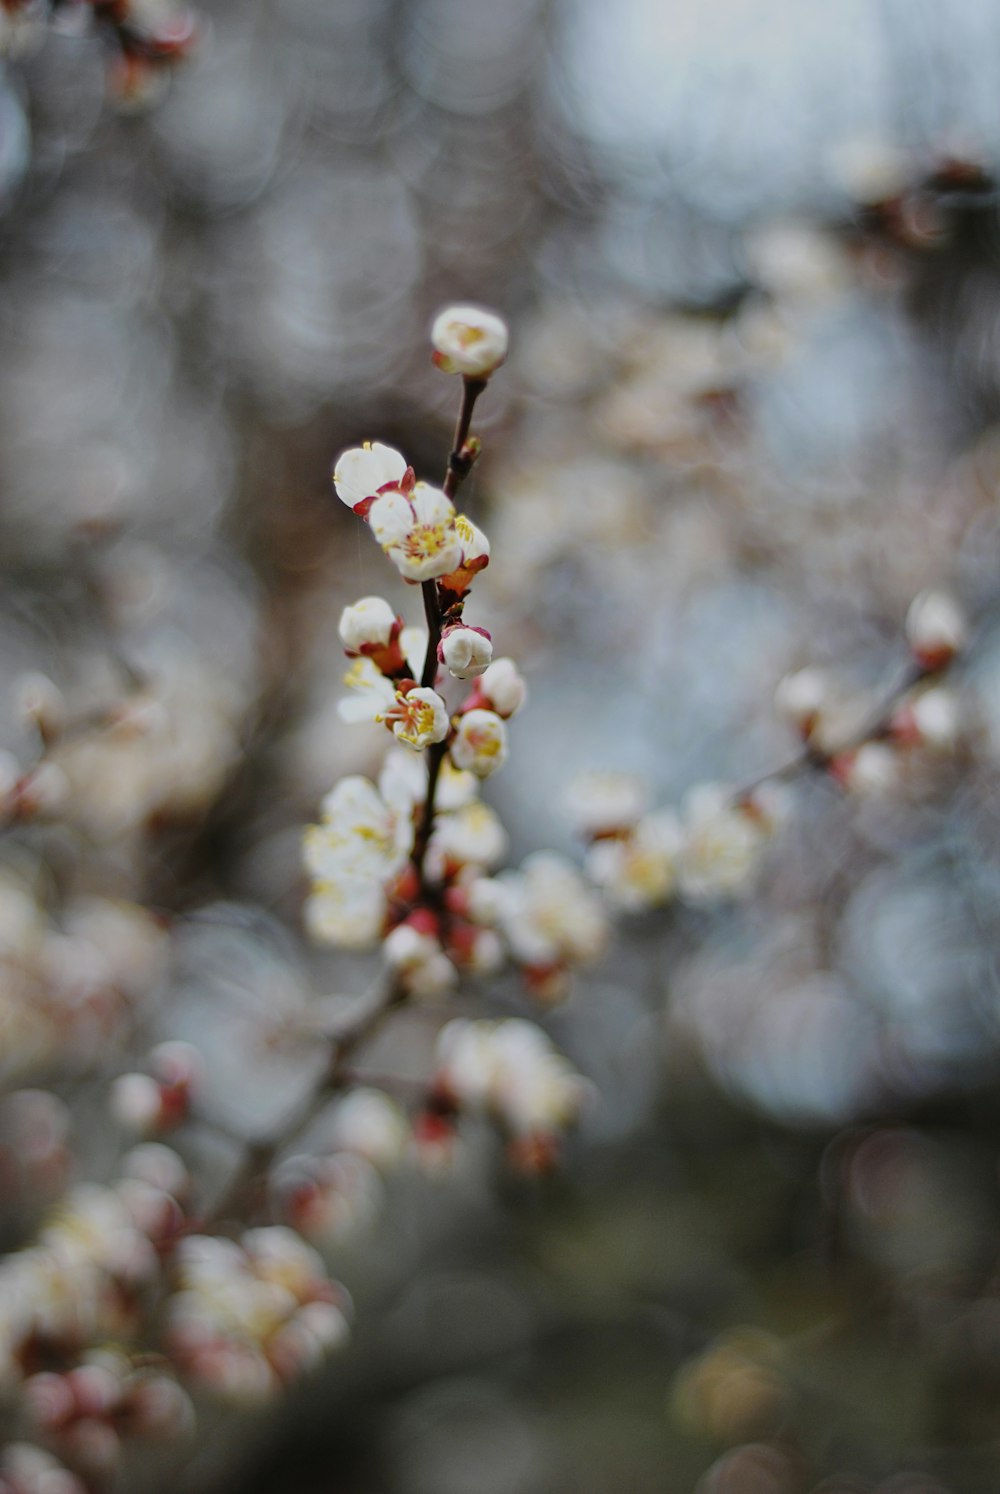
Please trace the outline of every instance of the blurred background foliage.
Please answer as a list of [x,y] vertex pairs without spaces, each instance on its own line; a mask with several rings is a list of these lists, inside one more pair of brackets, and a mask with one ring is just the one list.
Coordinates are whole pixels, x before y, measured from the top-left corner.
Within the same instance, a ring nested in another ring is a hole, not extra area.
[[[359,1303],[353,1346],[286,1407],[203,1435],[174,1487],[262,1494],[593,1494],[698,1489],[717,1494],[988,1494],[1000,1480],[1000,1111],[998,526],[1000,17],[990,3],[627,0],[203,0],[203,45],[148,114],[110,109],[98,43],[58,31],[8,63],[0,95],[0,745],[23,764],[31,745],[14,699],[25,670],[52,677],[76,711],[149,677],[168,725],[154,753],[141,732],[72,743],[60,758],[62,815],[5,836],[4,893],[27,882],[50,909],[94,893],[153,906],[171,926],[169,971],[142,1004],[143,1037],[188,1036],[205,1050],[215,1111],[185,1139],[188,1158],[212,1173],[212,1119],[249,1131],[303,1081],[303,1061],[242,1036],[366,978],[364,960],[309,951],[299,932],[301,827],[339,773],[370,769],[380,742],[338,725],[339,609],[386,582],[381,564],[329,488],[332,457],[363,437],[391,440],[431,479],[443,468],[455,390],[428,365],[425,328],[441,302],[473,298],[511,319],[514,354],[483,400],[472,504],[495,546],[475,616],[525,665],[534,693],[494,796],[520,853],[572,842],[559,794],[576,770],[614,766],[643,774],[668,802],[701,777],[747,780],[795,751],[770,702],[781,675],[807,662],[834,666],[859,695],[899,676],[906,603],[925,585],[953,588],[978,624],[960,686],[967,729],[960,752],[923,767],[894,794],[853,804],[823,781],[802,784],[792,822],[752,900],[633,921],[550,1027],[602,1095],[553,1180],[508,1177],[484,1142],[450,1176],[395,1179],[379,1216],[335,1261]],[[0,1030],[5,1082],[49,1084],[74,1103],[76,1175],[105,1176],[114,1150],[99,1097],[110,1057],[98,1030],[27,1020],[14,992]],[[416,1018],[371,1061],[416,1066],[424,1041]],[[34,1216],[12,1209],[6,1237],[16,1244]],[[167,1478],[167,1465],[132,1474],[129,1490]],[[522,997],[503,985],[494,1001],[519,1012]]]

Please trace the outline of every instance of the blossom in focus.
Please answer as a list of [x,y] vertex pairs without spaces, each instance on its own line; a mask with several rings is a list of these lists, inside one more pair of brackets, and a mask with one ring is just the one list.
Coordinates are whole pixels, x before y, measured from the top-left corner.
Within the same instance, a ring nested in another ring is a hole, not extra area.
[[468,590],[477,574],[488,565],[490,556],[490,544],[486,534],[463,514],[457,514],[455,518],[455,528],[461,547],[461,558],[456,568],[440,579],[441,586],[461,596]]
[[480,676],[486,671],[492,659],[493,649],[491,637],[486,630],[456,623],[444,629],[438,647],[438,658],[454,677],[462,680]]
[[375,498],[388,489],[405,489],[412,480],[408,466],[402,454],[385,444],[365,442],[361,447],[352,448],[341,454],[334,467],[333,480],[336,492],[344,504],[365,516]]
[[474,708],[461,716],[450,750],[452,759],[457,768],[470,771],[478,777],[487,777],[503,765],[508,755],[508,744],[505,723],[495,711]]
[[377,596],[366,596],[343,609],[338,626],[339,635],[347,650],[354,653],[359,653],[366,648],[383,647],[388,644],[397,622],[396,615],[388,602]]
[[422,750],[429,745],[443,741],[449,730],[449,718],[445,702],[437,692],[426,687],[399,689],[384,676],[372,660],[362,656],[355,660],[344,681],[356,694],[339,702],[338,711],[342,719],[349,722],[367,721],[384,723],[392,730],[397,739],[415,750]]
[[446,575],[456,569],[462,558],[462,547],[455,525],[455,511],[451,501],[442,490],[424,482],[417,482],[408,495],[399,489],[393,489],[376,498],[369,511],[368,520],[375,538],[404,578],[414,582],[422,582]]
[[586,874],[605,892],[612,904],[624,911],[635,912],[661,905],[669,899],[675,887],[678,860],[683,843],[683,837],[678,817],[671,811],[665,810],[644,815],[629,833],[597,839],[588,850],[585,861]]
[[442,371],[479,379],[486,378],[504,362],[508,347],[508,330],[504,321],[494,313],[474,305],[454,305],[443,309],[434,320],[431,330],[431,341],[434,349],[433,360]]

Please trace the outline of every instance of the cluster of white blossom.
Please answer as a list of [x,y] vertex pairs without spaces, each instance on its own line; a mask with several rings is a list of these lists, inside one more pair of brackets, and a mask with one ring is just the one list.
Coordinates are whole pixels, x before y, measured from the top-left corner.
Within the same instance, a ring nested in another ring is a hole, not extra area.
[[377,1216],[384,1198],[384,1178],[396,1169],[413,1148],[413,1127],[402,1104],[382,1091],[360,1084],[338,1101],[328,1116],[323,1136],[309,1150],[289,1156],[276,1171],[273,1188],[281,1214],[297,1231],[321,1248],[333,1247],[369,1226]]
[[271,1226],[249,1230],[237,1241],[210,1235],[188,1235],[175,1252],[178,1289],[167,1302],[167,1341],[172,1357],[188,1375],[228,1401],[251,1403],[267,1399],[314,1366],[347,1336],[348,1302],[344,1290],[328,1278],[321,1257],[287,1226]]
[[752,887],[761,859],[777,827],[783,810],[783,798],[767,786],[741,793],[723,784],[705,783],[696,786],[687,794],[678,813],[670,809],[649,810],[643,785],[624,774],[591,773],[573,783],[569,806],[577,829],[589,842],[584,870],[613,907],[623,912],[637,912],[667,904],[677,895],[693,903],[740,896]]
[[454,1019],[442,1029],[437,1042],[433,1095],[438,1114],[453,1109],[456,1113],[483,1114],[494,1120],[508,1139],[511,1156],[521,1164],[540,1169],[555,1157],[562,1133],[577,1119],[589,1093],[588,1085],[536,1024],[520,1018],[493,1020]]
[[113,1083],[110,1096],[112,1111],[119,1123],[127,1129],[144,1136],[161,1135],[182,1122],[188,1114],[193,1096],[201,1079],[203,1066],[198,1050],[189,1043],[169,1039],[156,1046],[147,1057],[148,1072],[129,1072],[118,1077]]
[[[578,832],[589,842],[584,869],[615,909],[637,912],[667,904],[676,896],[693,903],[740,896],[753,888],[764,853],[789,811],[788,793],[776,774],[742,791],[716,783],[699,783],[688,792],[678,813],[670,809],[650,810],[642,783],[621,773],[590,773],[572,784],[568,804]],[[873,717],[871,703],[847,701],[826,672],[808,667],[782,678],[776,693],[776,709],[795,727],[805,747],[799,766],[824,769],[845,790],[862,795],[882,792],[898,784],[917,753],[940,755],[953,751],[961,738],[959,699],[941,677],[967,642],[968,626],[958,605],[944,592],[924,592],[912,602],[904,627],[916,677]]]
[[0,872],[0,968],[4,976],[0,991],[0,1029],[5,1037],[0,1052],[0,1075],[8,1079],[43,1073],[59,1060],[77,1069],[94,1061],[121,1032],[140,999],[152,987],[163,968],[165,954],[163,929],[152,914],[133,902],[93,896],[76,896],[51,913],[44,905],[42,881],[11,869]]
[[[520,873],[490,877],[506,853],[506,834],[496,814],[477,798],[479,783],[504,764],[508,754],[508,721],[522,708],[528,691],[513,659],[495,656],[489,631],[466,623],[464,611],[474,579],[490,560],[487,535],[456,509],[448,492],[418,480],[402,454],[379,442],[345,451],[333,469],[336,492],[364,521],[405,582],[422,584],[429,629],[408,627],[385,598],[365,596],[342,612],[339,634],[352,664],[345,679],[353,694],[340,705],[344,720],[383,722],[403,749],[388,755],[377,784],[358,776],[341,779],[321,805],[321,822],[306,831],[305,860],[313,881],[306,920],[317,939],[359,949],[380,942],[386,964],[409,994],[434,996],[455,987],[462,971],[485,973],[499,968],[507,951],[541,987],[574,963],[595,958],[604,944],[604,915],[570,865],[554,857],[531,858]],[[443,311],[431,329],[436,361],[446,371],[461,372],[471,401],[506,354],[506,330],[497,317],[470,306]],[[474,461],[479,445],[465,429],[449,470],[448,484]],[[471,682],[463,699],[449,705],[452,681]]]
[[912,600],[905,622],[905,634],[912,660],[913,676],[887,706],[873,708],[869,699],[853,700],[834,677],[824,671],[808,667],[783,678],[775,695],[778,710],[796,730],[805,745],[807,759],[828,772],[847,791],[862,796],[877,795],[902,785],[910,772],[931,758],[947,756],[958,747],[964,730],[959,696],[943,677],[968,641],[968,624],[960,607],[950,595],[939,591],[925,591]]

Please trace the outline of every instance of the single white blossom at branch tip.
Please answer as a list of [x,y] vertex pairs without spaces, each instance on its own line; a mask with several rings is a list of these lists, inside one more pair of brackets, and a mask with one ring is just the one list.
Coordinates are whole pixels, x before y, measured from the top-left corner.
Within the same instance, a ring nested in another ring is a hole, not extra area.
[[474,709],[461,716],[450,750],[452,760],[457,768],[469,771],[481,778],[487,777],[503,765],[507,758],[509,749],[505,724],[496,712],[483,709]]
[[368,645],[384,646],[389,643],[397,618],[390,604],[379,596],[367,596],[344,608],[338,626],[339,635],[346,648],[353,652],[359,652]]
[[782,716],[806,738],[810,737],[816,729],[823,711],[829,706],[831,699],[831,689],[828,674],[811,666],[785,675],[775,690],[775,706],[778,713]]
[[924,591],[913,600],[907,614],[905,629],[907,640],[918,663],[930,670],[942,668],[963,648],[967,640],[968,630],[964,614],[952,597],[940,591]]
[[430,333],[433,350],[433,362],[446,373],[457,373],[470,378],[486,378],[505,360],[509,338],[506,323],[494,313],[474,305],[454,305],[443,309],[434,320]]
[[388,488],[398,488],[406,482],[409,468],[403,455],[386,444],[365,442],[361,447],[352,448],[342,453],[334,466],[333,479],[336,492],[343,503],[354,510]]
[[417,482],[408,496],[399,490],[391,490],[376,498],[369,511],[368,519],[372,532],[387,556],[406,580],[420,582],[444,576],[458,568],[462,557],[462,547],[456,530],[454,506],[442,490],[424,482]]
[[622,911],[635,912],[662,905],[669,899],[674,890],[680,853],[684,842],[679,820],[672,811],[664,810],[643,816],[631,831],[623,836],[596,840],[587,852],[585,868],[592,880],[603,889],[611,902]]
[[579,775],[570,784],[565,796],[566,806],[575,830],[587,839],[626,830],[634,826],[649,804],[647,788],[636,778],[628,774],[596,771]]
[[516,714],[526,702],[528,693],[527,686],[514,661],[508,656],[493,660],[478,682],[478,693],[489,707],[506,720]]
[[438,648],[438,659],[455,678],[464,680],[482,675],[492,661],[493,647],[490,635],[487,631],[462,624],[454,624],[444,629]]

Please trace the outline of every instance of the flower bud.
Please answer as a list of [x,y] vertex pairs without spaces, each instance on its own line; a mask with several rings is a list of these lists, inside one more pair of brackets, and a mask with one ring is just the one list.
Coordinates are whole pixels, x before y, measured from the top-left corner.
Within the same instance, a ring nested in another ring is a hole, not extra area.
[[884,742],[873,741],[862,744],[856,751],[846,753],[833,760],[830,766],[830,772],[840,783],[845,790],[860,796],[877,796],[896,787],[900,776],[900,765],[898,755],[894,749]]
[[452,760],[457,768],[469,770],[478,777],[486,777],[504,764],[508,754],[507,729],[497,712],[481,709],[474,709],[461,716],[451,750]]
[[479,307],[468,305],[446,307],[435,319],[431,329],[431,341],[434,349],[433,360],[443,372],[460,374],[467,378],[486,379],[505,360],[508,347],[508,329],[503,320],[495,314]]
[[150,1076],[136,1072],[120,1075],[111,1086],[111,1108],[116,1121],[126,1129],[136,1134],[148,1136],[156,1134],[163,1124],[163,1098],[160,1084]]
[[905,625],[906,637],[916,660],[927,671],[936,671],[944,668],[964,645],[967,638],[967,625],[963,613],[954,600],[946,592],[926,591],[916,597],[909,608]]
[[481,677],[478,688],[480,694],[490,708],[503,718],[510,718],[519,711],[527,699],[527,686],[514,661],[506,656],[493,661]]
[[349,653],[359,653],[367,647],[384,647],[389,643],[393,628],[397,620],[390,604],[379,596],[366,596],[343,609],[338,626],[339,635]]
[[780,682],[775,693],[775,705],[777,712],[799,731],[804,740],[808,740],[816,730],[822,711],[829,705],[830,697],[829,679],[824,672],[815,668],[805,668],[786,675]]
[[491,636],[486,630],[458,623],[444,629],[438,648],[438,658],[455,678],[464,680],[482,675],[491,663],[493,650]]

